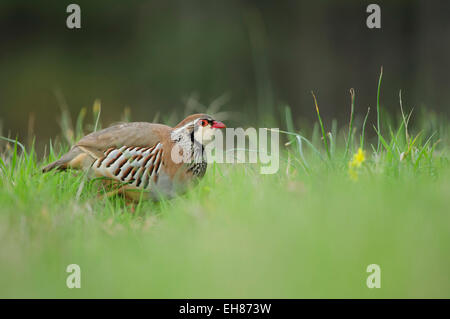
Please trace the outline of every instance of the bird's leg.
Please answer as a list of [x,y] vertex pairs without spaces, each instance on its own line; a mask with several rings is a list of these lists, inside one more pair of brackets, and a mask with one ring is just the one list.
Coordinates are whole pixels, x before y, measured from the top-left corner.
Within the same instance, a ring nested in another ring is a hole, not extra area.
[[121,187],[120,188],[110,191],[102,195],[101,196],[109,198],[112,197],[119,195],[124,195],[124,189],[125,188]]
[[136,210],[136,205],[134,201],[130,200],[125,197],[125,205],[129,207],[131,213],[134,214]]
[[121,186],[113,190],[109,191],[102,195],[100,196],[104,197],[109,198],[116,196],[120,196],[123,197],[126,206],[127,205],[130,209],[131,213],[135,213],[135,209],[136,199],[130,195],[127,191],[127,187],[125,186]]

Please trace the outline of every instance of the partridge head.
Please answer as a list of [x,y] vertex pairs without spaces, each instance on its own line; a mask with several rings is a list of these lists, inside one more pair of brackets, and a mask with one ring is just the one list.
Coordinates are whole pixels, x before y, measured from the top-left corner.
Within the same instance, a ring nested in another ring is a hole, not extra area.
[[133,200],[137,200],[143,196],[156,200],[162,196],[170,198],[183,191],[190,182],[204,175],[208,164],[204,156],[204,147],[213,139],[215,129],[226,128],[223,123],[215,120],[207,114],[195,114],[187,117],[173,128],[166,125],[142,122],[135,122],[116,125],[87,135],[77,142],[70,150],[59,159],[43,168],[43,172],[47,172],[53,169],[65,169],[69,168],[87,170],[90,176],[97,177],[103,177],[104,183],[115,186],[115,192],[120,193]]

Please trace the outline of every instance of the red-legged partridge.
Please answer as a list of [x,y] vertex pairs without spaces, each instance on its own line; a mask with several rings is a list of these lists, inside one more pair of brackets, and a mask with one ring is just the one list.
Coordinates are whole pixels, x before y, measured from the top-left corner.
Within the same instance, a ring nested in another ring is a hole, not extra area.
[[88,170],[95,177],[104,177],[110,182],[121,185],[118,191],[131,199],[138,200],[143,193],[145,197],[157,200],[161,196],[172,197],[185,189],[187,184],[197,177],[202,177],[206,170],[207,164],[203,153],[204,147],[212,138],[215,129],[226,128],[224,124],[205,114],[195,114],[187,117],[173,128],[166,125],[142,122],[135,122],[116,125],[90,134],[78,141],[70,150],[58,160],[43,168],[43,172],[47,172],[53,169],[64,169],[68,168]]

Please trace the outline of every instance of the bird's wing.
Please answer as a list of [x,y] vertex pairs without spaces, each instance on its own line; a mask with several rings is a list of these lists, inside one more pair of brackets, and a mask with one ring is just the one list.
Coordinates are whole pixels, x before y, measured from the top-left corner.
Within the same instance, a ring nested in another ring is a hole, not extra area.
[[105,151],[111,148],[119,148],[123,146],[148,147],[151,147],[156,145],[166,138],[170,133],[171,128],[165,125],[141,122],[134,122],[132,123],[128,123],[116,125],[90,134],[84,137],[76,143],[76,146],[96,159],[103,157]]

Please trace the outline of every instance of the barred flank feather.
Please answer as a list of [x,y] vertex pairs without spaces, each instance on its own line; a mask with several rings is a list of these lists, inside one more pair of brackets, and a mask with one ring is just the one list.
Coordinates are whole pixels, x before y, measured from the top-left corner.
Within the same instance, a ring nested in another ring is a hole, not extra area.
[[124,146],[119,149],[108,150],[105,154],[105,156],[96,160],[92,166],[93,170],[99,175],[109,177],[118,181],[124,182],[134,187],[147,189],[151,182],[156,184],[158,180],[158,176],[161,166],[161,162],[163,154],[162,145],[163,144],[159,143],[157,145],[151,148],[134,147]]

